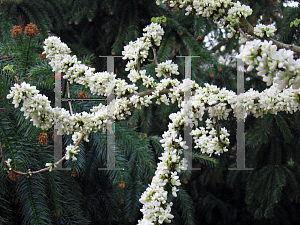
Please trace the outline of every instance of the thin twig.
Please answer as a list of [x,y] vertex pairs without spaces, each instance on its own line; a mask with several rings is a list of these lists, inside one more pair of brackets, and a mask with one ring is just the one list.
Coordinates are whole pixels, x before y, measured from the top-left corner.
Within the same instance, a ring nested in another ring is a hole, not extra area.
[[238,26],[238,31],[249,41],[250,41],[254,39],[249,36],[247,36],[241,28],[242,27]]
[[151,46],[153,52],[154,58],[154,62],[156,66],[158,66],[158,62],[157,57],[156,49],[154,45]]
[[226,146],[226,144],[221,140],[220,135],[220,128],[218,120],[218,117],[215,117],[216,124],[217,130],[217,135],[219,142],[219,144],[223,144],[221,145]]
[[[23,175],[37,174],[43,172],[47,171],[51,169],[51,167],[46,167],[46,168],[31,172],[29,171],[26,173],[14,170],[15,169],[10,168],[11,170],[9,171],[12,171],[16,173],[16,174]],[[4,159],[3,150],[1,145],[1,141],[0,143],[1,153],[1,157],[2,161],[7,169],[9,169],[8,165],[7,164]],[[62,162],[67,158],[65,156],[63,157],[55,163],[53,164],[57,164],[56,165]],[[75,147],[79,146],[80,142],[83,140],[84,136],[83,133],[81,139],[73,146]]]
[[1,159],[4,164],[6,167],[7,169],[8,167],[4,159],[2,146],[0,141],[1,155]]
[[137,63],[137,71],[139,74],[140,68],[140,58],[138,56]]
[[[140,97],[145,97],[143,96],[149,95],[153,93],[154,89],[148,89],[148,90],[135,94],[137,95]],[[162,94],[166,94],[172,91],[169,90],[171,89],[165,89],[159,92],[160,96]],[[131,94],[129,97],[133,96],[134,94]]]
[[18,84],[21,85],[21,83],[17,76],[16,72],[14,75],[14,76],[17,81]]
[[170,78],[171,80],[171,75],[170,77],[169,73],[164,73],[164,77],[166,78]]

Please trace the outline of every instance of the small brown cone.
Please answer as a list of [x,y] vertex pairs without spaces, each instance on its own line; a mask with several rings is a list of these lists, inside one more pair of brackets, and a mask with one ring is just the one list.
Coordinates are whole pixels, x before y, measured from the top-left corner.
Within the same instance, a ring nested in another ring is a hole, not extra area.
[[79,98],[83,98],[83,99],[87,98],[87,94],[84,92],[80,92],[78,95]]
[[121,188],[125,188],[125,183],[121,182],[119,184],[120,189]]
[[56,217],[60,217],[60,212],[57,211],[53,211],[53,216]]
[[47,133],[41,133],[40,132],[39,137],[38,139],[40,144],[43,145],[47,145]]
[[[22,175],[18,174],[11,170],[11,172],[10,170],[8,174],[9,178],[13,181],[17,181],[15,180],[21,177],[21,176]],[[20,172],[22,171],[17,171]]]
[[33,38],[36,37],[38,30],[37,26],[31,22],[32,23],[27,24],[27,26],[25,28],[25,32],[24,32],[29,38]]
[[45,59],[46,58],[46,54],[39,54],[39,56],[41,59]]
[[17,38],[15,37],[21,34],[20,33],[22,32],[22,30],[21,26],[16,25],[13,27],[14,28],[10,30],[11,34],[12,34],[13,38]]

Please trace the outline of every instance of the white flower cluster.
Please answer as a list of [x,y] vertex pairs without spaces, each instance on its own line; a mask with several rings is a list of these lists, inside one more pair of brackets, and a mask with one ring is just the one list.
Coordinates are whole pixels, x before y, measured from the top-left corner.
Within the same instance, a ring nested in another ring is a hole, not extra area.
[[46,163],[45,165],[46,167],[50,167],[49,172],[51,172],[55,166],[56,168],[57,166],[57,164],[55,163]]
[[[227,27],[229,28],[229,32],[227,33],[227,37],[230,38],[232,38],[236,33],[237,32],[233,26],[237,24],[239,24],[240,19],[243,17],[245,17],[245,18],[252,14],[252,10],[249,6],[243,5],[238,1],[237,3],[234,3],[233,7],[231,7],[228,11],[227,18],[221,19],[222,23],[218,24],[221,26],[223,26],[228,22],[230,22]],[[244,41],[243,39],[242,37],[242,41]],[[242,36],[241,34],[240,36]]]
[[271,37],[275,35],[274,33],[275,33],[277,29],[276,28],[273,24],[269,25],[259,24],[254,27],[254,34],[262,38],[263,37],[266,35],[267,37]]
[[13,103],[15,108],[19,107],[20,102],[25,100],[27,98],[39,93],[35,86],[29,86],[31,85],[24,82],[22,82],[20,86],[19,84],[14,84],[14,87],[11,87],[10,93],[7,95],[7,99],[9,99],[13,98],[13,100],[12,105]]
[[73,134],[74,132],[78,132],[82,133],[85,137],[84,140],[88,142],[88,136],[91,131],[95,132],[99,130],[103,130],[104,133],[107,127],[110,123],[107,118],[108,117],[107,112],[107,107],[105,106],[101,108],[100,108],[96,111],[92,113],[83,112],[72,115],[66,110],[62,108],[63,109],[57,109],[55,113],[56,113],[56,125],[58,130],[58,134],[61,135],[65,133],[69,134]]
[[156,88],[157,84],[155,83],[154,78],[149,75],[145,75],[145,73],[141,73],[141,78],[143,83],[143,87],[144,86],[147,88]]
[[254,64],[259,66],[255,69],[258,71],[257,75],[262,76],[264,82],[266,82],[269,87],[272,83],[276,83],[279,85],[277,87],[281,90],[288,86],[292,85],[293,88],[298,89],[300,86],[300,59],[294,60],[293,56],[294,52],[290,50],[281,49],[277,50],[277,45],[272,45],[272,41],[266,41],[255,40],[248,42],[241,49],[241,53],[237,56],[242,59],[243,59],[248,66],[247,71],[250,71],[254,68]]
[[[212,85],[205,83],[205,87],[201,87],[198,89],[196,89],[195,97],[194,95],[191,100],[195,109],[202,106],[200,102],[203,103],[208,109],[209,117],[216,117],[219,119],[227,119],[229,114],[231,110],[226,108],[227,104],[232,105],[230,106],[234,109],[236,106],[236,102],[237,98],[236,94],[232,91],[229,91],[224,88],[220,89],[216,85]],[[199,103],[197,104],[196,104],[198,101]]]
[[172,74],[179,75],[178,69],[178,65],[173,63],[172,60],[167,60],[166,62],[160,63],[158,64],[157,68],[155,68],[156,75],[157,77],[161,77],[163,74],[164,76],[168,75],[170,76]]
[[20,111],[23,111],[26,119],[30,117],[31,117],[30,122],[31,120],[36,127],[41,127],[41,129],[46,130],[52,127],[54,122],[54,111],[52,107],[50,106],[50,102],[46,96],[40,94],[36,94],[30,98],[26,98],[23,103],[23,105]]
[[239,23],[240,18],[245,17],[245,18],[251,15],[252,14],[252,10],[249,6],[245,5],[243,5],[238,1],[232,5],[234,6],[232,7],[228,10],[228,18],[226,18],[230,21],[232,21],[237,24],[238,23]]
[[[210,118],[205,121],[206,123],[206,130],[204,127],[200,127],[200,129],[197,128],[190,133],[192,135],[195,140],[195,144],[196,144],[195,148],[200,148],[202,153],[211,155],[214,154],[220,155],[220,153],[226,152],[228,151],[227,147],[229,144],[229,139],[226,137],[230,136],[226,129],[227,128],[221,128],[220,133],[220,139],[224,144],[225,142],[225,146],[224,146],[220,143],[217,135],[217,131],[213,127],[213,122]],[[208,136],[206,135],[209,134]]]
[[141,106],[144,105],[147,107],[152,103],[151,100],[153,98],[148,95],[144,95],[146,96],[141,97],[137,95],[134,95],[130,97],[130,101],[129,101],[135,108],[140,109],[141,109]]
[[12,160],[13,159],[8,158],[5,162],[6,162],[7,166],[9,169],[9,170],[13,169],[11,167],[11,164],[10,164]]
[[242,93],[238,96],[237,101],[238,101],[236,105],[236,117],[239,119],[246,119],[249,114],[250,116],[250,113],[254,114],[254,116],[261,115],[259,114],[264,112],[260,109],[258,102],[259,96],[260,98],[260,94],[258,91],[254,90],[251,87],[251,89],[244,93]]
[[[169,125],[169,130],[163,134],[163,139],[160,141],[164,150],[161,157],[159,157],[160,162],[158,164],[157,169],[150,185],[142,195],[139,201],[144,205],[140,212],[143,212],[143,219],[138,221],[138,225],[147,224],[153,224],[157,221],[161,224],[165,222],[171,223],[170,219],[174,217],[171,213],[171,207],[173,203],[167,203],[167,197],[168,193],[165,189],[166,184],[171,185],[172,189],[172,193],[174,197],[177,197],[177,186],[181,185],[178,174],[176,174],[182,170],[187,170],[187,163],[186,159],[180,160],[181,149],[186,149],[188,148],[185,143],[179,135],[179,130],[178,128],[184,124],[183,114],[182,116],[183,111],[177,112],[179,113],[174,113],[169,116],[172,122]],[[174,146],[174,142],[177,147]]]
[[95,132],[102,129],[105,130],[108,123],[107,116],[107,111],[106,107],[103,107],[97,111],[91,114],[84,112],[75,114],[71,116],[69,112],[62,108],[57,108],[53,109],[50,104],[50,102],[46,96],[37,93],[39,93],[35,86],[31,86],[24,82],[20,84],[22,85],[16,84],[11,88],[10,92],[7,96],[8,99],[13,98],[13,103],[17,108],[22,100],[23,102],[23,107],[19,110],[23,111],[26,118],[31,117],[31,120],[36,127],[40,127],[44,130],[51,128],[54,124],[54,119],[58,130],[58,134],[70,133],[77,132],[81,132],[85,135],[86,141],[88,141],[87,137],[90,132],[93,131]]
[[123,59],[127,59],[131,60],[126,64],[126,71],[129,71],[134,69],[138,69],[138,63],[142,63],[148,56],[148,51],[152,44],[159,46],[162,39],[162,34],[163,36],[164,32],[160,25],[155,23],[152,23],[142,30],[147,32],[143,34],[143,37],[139,38],[135,41],[134,42],[130,41],[129,44],[124,47],[124,51],[122,51]]
[[93,94],[101,95],[106,96],[110,96],[108,95],[114,92],[115,83],[115,79],[116,75],[112,73],[106,72],[98,72],[88,78],[89,85],[88,86]]
[[131,82],[135,83],[137,80],[142,79],[143,85],[144,86],[147,88],[155,88],[156,86],[154,79],[154,78],[148,75],[147,77],[146,73],[146,70],[139,70],[141,71],[134,70],[130,70],[130,74],[129,72],[128,77],[129,78]]
[[[186,12],[185,15],[189,15],[193,10],[196,12],[196,15],[201,15],[204,17],[210,17],[217,21],[219,26],[224,26],[230,30],[228,34],[227,33],[228,38],[232,38],[237,32],[233,26],[238,23],[242,17],[247,17],[252,14],[252,10],[249,6],[242,4],[238,1],[235,3],[232,2],[232,0],[192,0],[194,1],[188,0],[179,0],[175,1],[170,1],[170,7],[174,7],[176,4],[180,8],[185,7]],[[160,5],[162,1],[161,0],[157,0],[155,4]],[[229,6],[233,6],[227,10],[227,14],[226,11]]]
[[137,69],[138,64],[138,60],[141,64],[148,56],[148,52],[150,48],[151,44],[149,41],[145,41],[145,37],[140,37],[142,38],[139,38],[135,41],[134,42],[130,41],[128,45],[124,46],[124,51],[122,51],[123,58],[121,59],[128,59],[130,60],[126,65],[125,71],[129,71],[133,69]]
[[92,73],[96,70],[93,68],[91,68],[82,64],[81,65],[81,61],[78,61],[76,56],[74,56],[66,55],[63,59],[61,63],[62,72],[66,74],[62,77],[65,79],[68,79],[72,85],[73,81],[84,86],[88,87],[90,83],[89,80],[94,74]]
[[[224,7],[225,8],[229,7],[228,6],[228,5],[232,5],[231,0],[192,0],[194,1],[188,0],[172,0],[174,1],[170,1],[170,7],[174,7],[176,5],[180,8],[186,7],[186,11],[185,15],[189,15],[194,9],[196,11],[196,15],[201,15],[204,17],[209,17],[213,15],[216,15],[225,13]],[[162,1],[161,0],[157,0],[155,4],[160,5]]]
[[[131,112],[129,107],[129,103],[130,101],[125,97],[117,99],[110,104],[110,106],[108,106],[108,109],[111,109],[111,113],[108,115],[115,115],[115,119],[119,120],[123,120],[126,119],[127,115],[131,115]],[[112,107],[114,108],[109,108]]]
[[269,113],[276,114],[281,111],[284,111],[291,114],[299,109],[299,99],[300,93],[299,89],[293,89],[292,87],[282,90],[278,89],[277,84],[274,85],[260,93],[251,89],[245,93],[238,96],[239,106],[239,112],[246,110],[245,111],[245,118],[251,113],[255,118],[261,117],[265,114]]
[[46,130],[52,127],[54,122],[54,109],[50,106],[50,102],[46,96],[37,93],[39,93],[35,86],[31,86],[24,82],[20,84],[22,85],[16,84],[11,88],[10,92],[7,96],[8,99],[13,98],[13,103],[16,109],[22,100],[23,102],[22,108],[20,110],[24,112],[24,116],[27,118],[31,117],[30,121],[32,121],[35,126],[40,127],[44,130]]
[[164,34],[164,30],[162,28],[159,24],[155,23],[152,22],[152,23],[142,30],[145,32],[147,32],[142,35],[146,38],[145,41],[149,42],[153,42],[154,45],[159,46],[160,46],[161,41]]
[[141,74],[145,75],[146,71],[147,70],[142,70],[138,71],[134,69],[132,69],[128,75],[129,80],[134,83],[141,78]]
[[[133,84],[129,85],[124,81],[119,80],[121,79],[116,79],[116,74],[107,72],[102,72],[94,73],[95,69],[81,64],[81,61],[78,61],[76,56],[65,55],[64,48],[55,47],[55,52],[52,52],[51,48],[46,46],[47,52],[51,55],[49,64],[54,68],[56,60],[54,56],[59,56],[63,55],[62,65],[60,71],[66,74],[62,77],[69,80],[71,84],[74,82],[83,85],[91,90],[92,94],[107,96],[112,93],[119,97],[123,94],[128,93],[134,93],[138,88]],[[59,38],[56,38],[55,44],[56,46],[60,44],[65,47],[65,44],[61,42]],[[51,37],[46,39],[45,43],[51,45],[53,41],[48,41],[49,38],[51,40],[55,37]],[[62,52],[58,51],[62,49]]]
[[[231,5],[232,5],[231,0],[203,0],[205,1],[198,0],[194,0],[193,3],[193,8],[195,9],[196,13],[196,15],[201,15],[204,17],[209,17],[213,16],[215,20],[216,20],[225,13],[225,8],[226,8]],[[188,11],[191,11],[189,8]]]
[[78,159],[74,156],[77,155],[79,151],[80,151],[79,146],[70,145],[66,147],[66,151],[65,156],[66,160],[69,160],[71,157],[72,161],[76,161]]
[[53,36],[49,36],[44,42],[44,50],[43,54],[44,54],[48,55],[46,57],[50,59],[55,57],[54,56],[57,54],[66,55],[70,53],[71,53],[71,51],[66,44],[62,43],[60,39],[60,38]]

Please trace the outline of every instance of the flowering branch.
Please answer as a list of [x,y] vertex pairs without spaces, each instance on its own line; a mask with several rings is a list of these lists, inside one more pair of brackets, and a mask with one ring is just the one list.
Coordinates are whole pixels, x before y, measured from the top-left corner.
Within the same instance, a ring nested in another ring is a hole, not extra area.
[[[29,168],[25,174],[25,172],[17,171],[13,169],[9,166],[7,162],[5,162],[4,157],[3,150],[0,141],[1,155],[1,159],[6,168],[7,169],[12,171],[17,174],[22,175],[27,175],[32,176],[30,175],[41,173],[47,171],[51,171],[53,167],[55,167],[59,164],[65,160],[66,160],[66,156],[63,157],[55,163],[47,163],[45,164],[50,166],[46,167],[46,168],[31,172]],[[75,149],[78,145],[79,147],[80,142],[83,140],[84,136],[82,135],[81,139],[74,145]]]
[[[205,84],[205,88],[200,86],[190,79],[184,79],[181,83],[176,79],[171,79],[171,74],[178,75],[178,66],[170,60],[158,64],[155,46],[159,46],[164,32],[160,25],[152,23],[143,30],[145,32],[142,37],[124,47],[123,59],[129,59],[125,70],[130,72],[128,77],[133,84],[129,84],[112,73],[105,72],[99,73],[94,73],[94,69],[87,67],[77,60],[76,56],[69,56],[70,49],[56,37],[50,37],[45,40],[44,52],[50,60],[50,65],[54,68],[56,55],[63,56],[62,66],[63,78],[68,80],[71,84],[75,82],[89,88],[93,94],[106,96],[113,91],[117,97],[114,103],[107,106],[101,104],[91,110],[92,114],[84,112],[74,115],[63,109],[57,113],[59,120],[56,124],[60,133],[72,133],[73,142],[79,144],[67,147],[66,154],[59,162],[70,159],[77,160],[74,155],[78,153],[78,146],[83,137],[87,141],[89,132],[105,129],[109,122],[107,118],[113,109],[115,119],[122,120],[131,114],[132,106],[139,108],[143,105],[147,107],[153,98],[157,98],[156,104],[164,103],[168,105],[170,101],[174,103],[178,100],[179,111],[169,116],[171,122],[161,141],[164,150],[157,165],[157,169],[150,185],[142,195],[140,201],[143,205],[143,219],[139,220],[139,224],[160,224],[170,221],[174,216],[170,213],[172,204],[167,201],[167,185],[172,186],[172,194],[176,198],[177,186],[181,185],[177,173],[187,168],[186,159],[180,160],[183,149],[188,148],[180,135],[184,125],[196,126],[203,118],[206,109],[209,117],[215,119],[216,131],[210,118],[206,120],[206,128],[202,127],[194,129],[190,134],[194,136],[196,148],[200,148],[202,153],[213,154],[219,154],[228,151],[229,139],[229,134],[225,128],[220,129],[219,120],[228,118],[229,112],[233,110],[236,117],[240,111],[245,112],[244,117],[251,113],[257,118],[267,113],[276,113],[282,111],[292,113],[299,109],[299,97],[298,90],[286,88],[288,81],[294,82],[293,88],[300,84],[300,76],[296,76],[299,70],[299,61],[294,60],[292,51],[281,49],[277,51],[278,46],[266,41],[263,43],[256,40],[247,43],[243,53],[251,70],[255,63],[259,62],[258,75],[263,75],[270,70],[279,69],[278,80],[270,88],[261,93],[251,90],[237,96],[234,92],[219,88],[213,85]],[[229,0],[209,1],[183,1],[170,1],[170,6],[187,7],[187,14],[194,10],[197,14],[212,18],[231,30],[228,36],[232,37],[239,30],[243,37],[247,37],[247,32],[255,37],[272,36],[274,32],[274,27],[258,26],[254,28],[244,19],[252,13],[251,8],[240,3],[233,3]],[[45,96],[38,94],[38,90],[25,83],[17,83],[6,98],[12,98],[16,108],[21,101],[25,101],[21,110],[27,118],[31,117],[35,125],[44,129],[52,128],[55,110],[51,107]],[[140,65],[147,57],[150,46],[154,52],[155,70],[157,77],[168,76],[155,83],[153,77],[146,75],[146,70],[140,70]],[[135,83],[142,78],[142,83],[148,90],[138,93]],[[183,101],[182,93],[193,90],[190,102]],[[239,26],[242,21],[246,21],[244,25],[245,31]],[[50,170],[56,164],[51,164],[46,170]],[[192,107],[186,107],[192,102]],[[272,60],[267,61],[268,57]],[[227,108],[229,104],[231,108]]]
[[257,38],[264,40],[272,41],[274,45],[275,45],[280,49],[284,48],[287,49],[291,50],[295,52],[300,53],[300,47],[298,46],[286,44],[269,37],[266,37],[262,38],[258,36],[254,33],[254,29],[252,25],[250,24],[246,18],[242,17],[240,20],[240,21],[244,27],[246,33],[247,33]]

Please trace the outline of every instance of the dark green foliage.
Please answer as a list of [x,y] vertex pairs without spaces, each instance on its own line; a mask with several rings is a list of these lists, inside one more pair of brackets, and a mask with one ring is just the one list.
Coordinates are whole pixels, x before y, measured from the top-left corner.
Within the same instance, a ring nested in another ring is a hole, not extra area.
[[0,3],[1,16],[0,16],[2,24],[9,24],[10,26],[15,25],[20,25],[23,29],[27,24],[31,22],[37,25],[40,30],[44,33],[50,29],[59,28],[61,29],[66,27],[66,23],[65,12],[64,4],[61,4],[61,1],[57,0],[42,1],[36,0],[22,0],[16,1],[13,0],[9,1],[4,1]]

